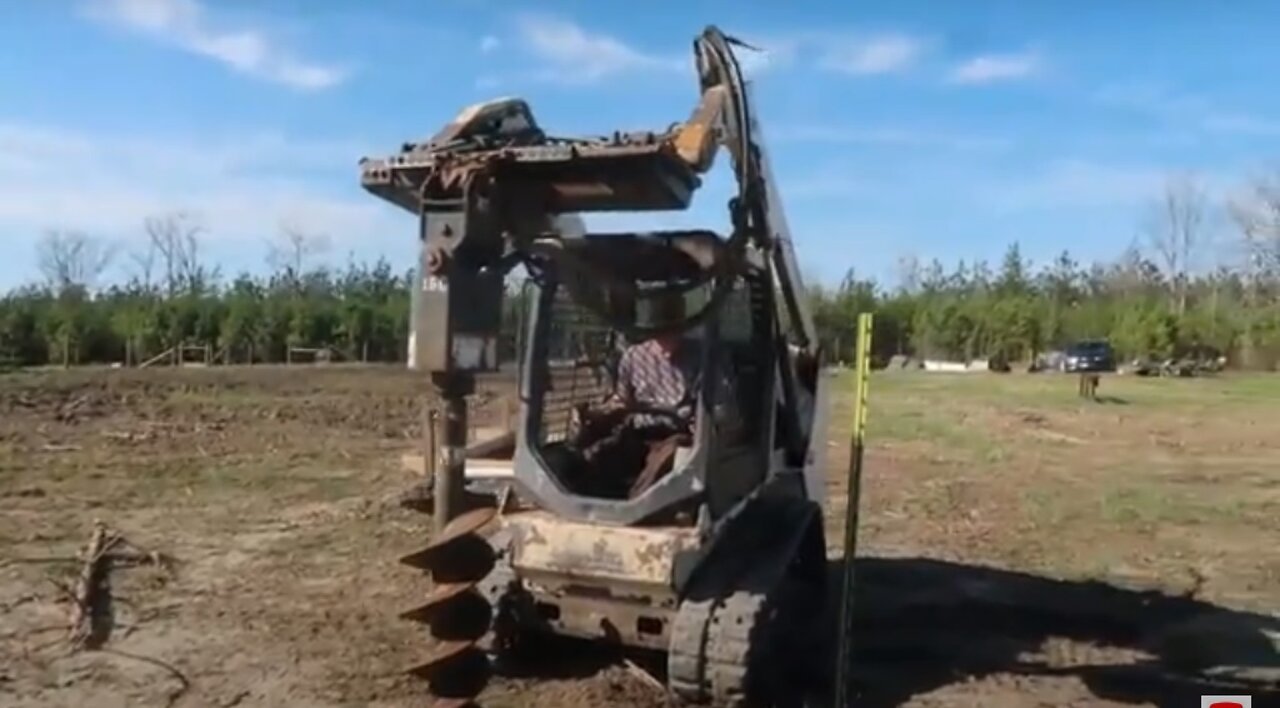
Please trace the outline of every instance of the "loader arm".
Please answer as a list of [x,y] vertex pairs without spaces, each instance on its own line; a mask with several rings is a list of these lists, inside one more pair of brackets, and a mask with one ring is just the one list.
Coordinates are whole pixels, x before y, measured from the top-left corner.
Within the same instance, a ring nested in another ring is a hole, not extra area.
[[795,254],[790,230],[757,118],[750,84],[744,80],[730,45],[741,44],[709,27],[694,43],[702,91],[700,100],[691,117],[674,131],[674,143],[680,156],[698,173],[706,173],[713,165],[716,149],[721,146],[730,153],[739,186],[739,197],[755,220],[751,225],[757,232],[756,240],[769,254],[775,282],[786,305],[793,327],[794,344],[816,358],[816,332],[804,293],[804,287]]

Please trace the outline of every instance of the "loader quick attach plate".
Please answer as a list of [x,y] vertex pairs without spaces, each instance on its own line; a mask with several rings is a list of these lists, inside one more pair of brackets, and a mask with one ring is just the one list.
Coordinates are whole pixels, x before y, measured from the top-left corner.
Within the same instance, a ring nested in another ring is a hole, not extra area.
[[388,158],[364,160],[361,165],[363,187],[371,193],[416,214],[420,207],[419,188],[428,175],[440,175],[445,182],[461,181],[466,174],[489,168],[511,193],[520,193],[522,202],[538,202],[545,213],[571,213],[601,211],[681,210],[687,208],[700,180],[692,167],[678,156],[668,136],[647,134],[616,136],[611,139],[576,141],[476,151],[458,155],[443,155],[426,150],[412,149]]
[[567,521],[542,511],[529,511],[503,518],[504,532],[510,534],[509,560],[511,569],[531,597],[540,624],[557,633],[665,650],[669,639],[669,626],[678,604],[676,584],[682,557],[700,547],[695,529],[686,527],[639,528],[606,526]]

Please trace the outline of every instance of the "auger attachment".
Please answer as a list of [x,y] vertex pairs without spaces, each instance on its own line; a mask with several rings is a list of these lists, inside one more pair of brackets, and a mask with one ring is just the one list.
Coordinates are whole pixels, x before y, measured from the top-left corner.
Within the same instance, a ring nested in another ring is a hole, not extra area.
[[497,511],[492,508],[479,508],[461,515],[449,522],[426,548],[401,558],[401,563],[429,572],[433,581],[433,588],[422,605],[402,613],[402,618],[427,624],[436,645],[422,662],[410,669],[409,673],[426,680],[437,707],[455,708],[477,705],[474,700],[487,684],[491,674],[490,658],[478,644],[490,630],[492,623],[492,607],[476,587],[494,568],[496,552],[478,532],[495,518]]

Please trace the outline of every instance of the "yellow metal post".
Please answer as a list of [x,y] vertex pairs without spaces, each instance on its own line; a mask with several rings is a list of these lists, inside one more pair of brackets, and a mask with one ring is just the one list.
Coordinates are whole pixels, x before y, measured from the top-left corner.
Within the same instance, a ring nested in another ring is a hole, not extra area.
[[852,671],[854,622],[853,607],[855,588],[855,563],[861,478],[866,426],[872,328],[872,314],[863,312],[858,319],[855,359],[856,363],[853,429],[851,435],[850,458],[847,480],[847,495],[845,519],[844,556],[840,608],[836,676],[836,708],[848,708],[854,705],[854,695],[852,687]]

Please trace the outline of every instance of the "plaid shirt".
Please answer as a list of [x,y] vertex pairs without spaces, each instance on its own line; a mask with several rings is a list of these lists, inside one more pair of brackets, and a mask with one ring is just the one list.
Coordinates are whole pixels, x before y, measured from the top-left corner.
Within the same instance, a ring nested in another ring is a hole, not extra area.
[[[615,395],[624,402],[677,411],[684,420],[691,420],[696,392],[692,388],[696,379],[697,351],[695,347],[683,346],[670,353],[664,350],[655,338],[627,347],[620,360]],[[635,423],[642,425],[653,425],[671,421],[663,416],[637,415]]]

